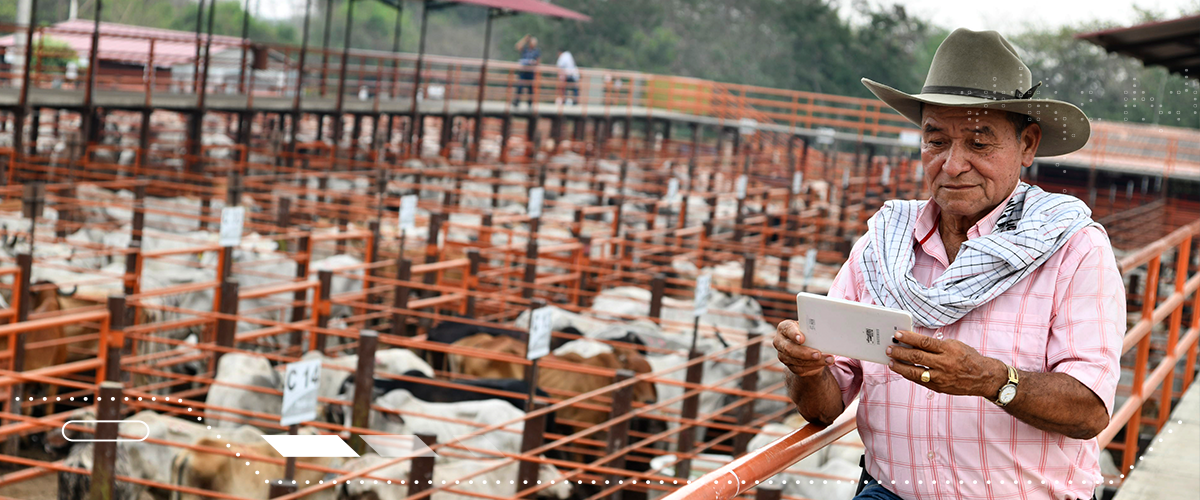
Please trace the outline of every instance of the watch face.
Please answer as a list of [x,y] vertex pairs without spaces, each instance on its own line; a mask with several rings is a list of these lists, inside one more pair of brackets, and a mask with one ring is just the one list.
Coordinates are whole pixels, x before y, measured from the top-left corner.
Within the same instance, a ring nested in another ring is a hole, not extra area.
[[998,400],[1002,403],[1006,404],[1010,402],[1015,397],[1017,388],[1011,384],[1003,387],[1000,392]]

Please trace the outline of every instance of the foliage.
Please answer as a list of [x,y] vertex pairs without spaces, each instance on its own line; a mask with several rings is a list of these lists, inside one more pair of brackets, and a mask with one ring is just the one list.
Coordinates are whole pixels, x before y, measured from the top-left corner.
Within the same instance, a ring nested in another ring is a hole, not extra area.
[[51,71],[56,70],[60,70],[66,67],[67,63],[78,59],[78,55],[67,42],[47,36],[42,36],[35,44],[35,51],[33,55],[33,67]]
[[1200,94],[1196,80],[1187,80],[1177,75],[1170,75],[1160,67],[1145,67],[1135,59],[1105,52],[1102,48],[1075,38],[1076,33],[1097,31],[1107,26],[1094,24],[1072,28],[1064,28],[1054,31],[1028,31],[1011,38],[1035,77],[1045,83],[1037,95],[1068,101],[1078,106],[1091,118],[1106,120],[1200,128],[1200,120],[1194,112],[1195,97]]

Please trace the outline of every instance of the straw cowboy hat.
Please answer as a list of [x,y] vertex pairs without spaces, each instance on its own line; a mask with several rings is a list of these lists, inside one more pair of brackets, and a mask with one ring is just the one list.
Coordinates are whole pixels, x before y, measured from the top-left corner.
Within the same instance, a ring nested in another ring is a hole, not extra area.
[[1067,154],[1084,147],[1090,135],[1090,124],[1082,111],[1071,103],[1050,99],[1033,99],[1039,85],[1033,85],[1030,70],[1020,59],[1011,44],[995,31],[973,31],[960,28],[951,33],[937,49],[921,93],[909,94],[865,78],[861,81],[872,93],[913,123],[921,125],[921,103],[952,107],[980,108],[1015,112],[1032,117],[1041,127],[1044,135],[1035,156],[1041,157]]

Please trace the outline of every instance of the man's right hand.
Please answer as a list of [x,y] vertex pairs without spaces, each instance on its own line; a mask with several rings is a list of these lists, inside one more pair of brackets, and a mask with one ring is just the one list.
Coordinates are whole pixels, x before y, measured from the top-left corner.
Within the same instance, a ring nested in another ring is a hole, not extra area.
[[778,359],[797,377],[806,378],[818,376],[828,369],[834,362],[833,356],[824,354],[816,349],[804,346],[805,338],[796,320],[785,320],[778,325],[777,332],[773,344],[778,353]]

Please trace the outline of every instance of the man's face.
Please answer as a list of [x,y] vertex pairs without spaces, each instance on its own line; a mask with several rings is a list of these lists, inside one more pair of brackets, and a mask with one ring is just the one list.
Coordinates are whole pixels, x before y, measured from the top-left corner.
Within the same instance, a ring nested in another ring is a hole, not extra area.
[[947,107],[924,104],[922,114],[922,160],[925,171],[925,179],[942,214],[957,217],[980,218],[1007,198],[1017,184],[1021,167],[1032,163],[1041,135],[1038,125],[1030,125],[1019,138],[1004,111]]

